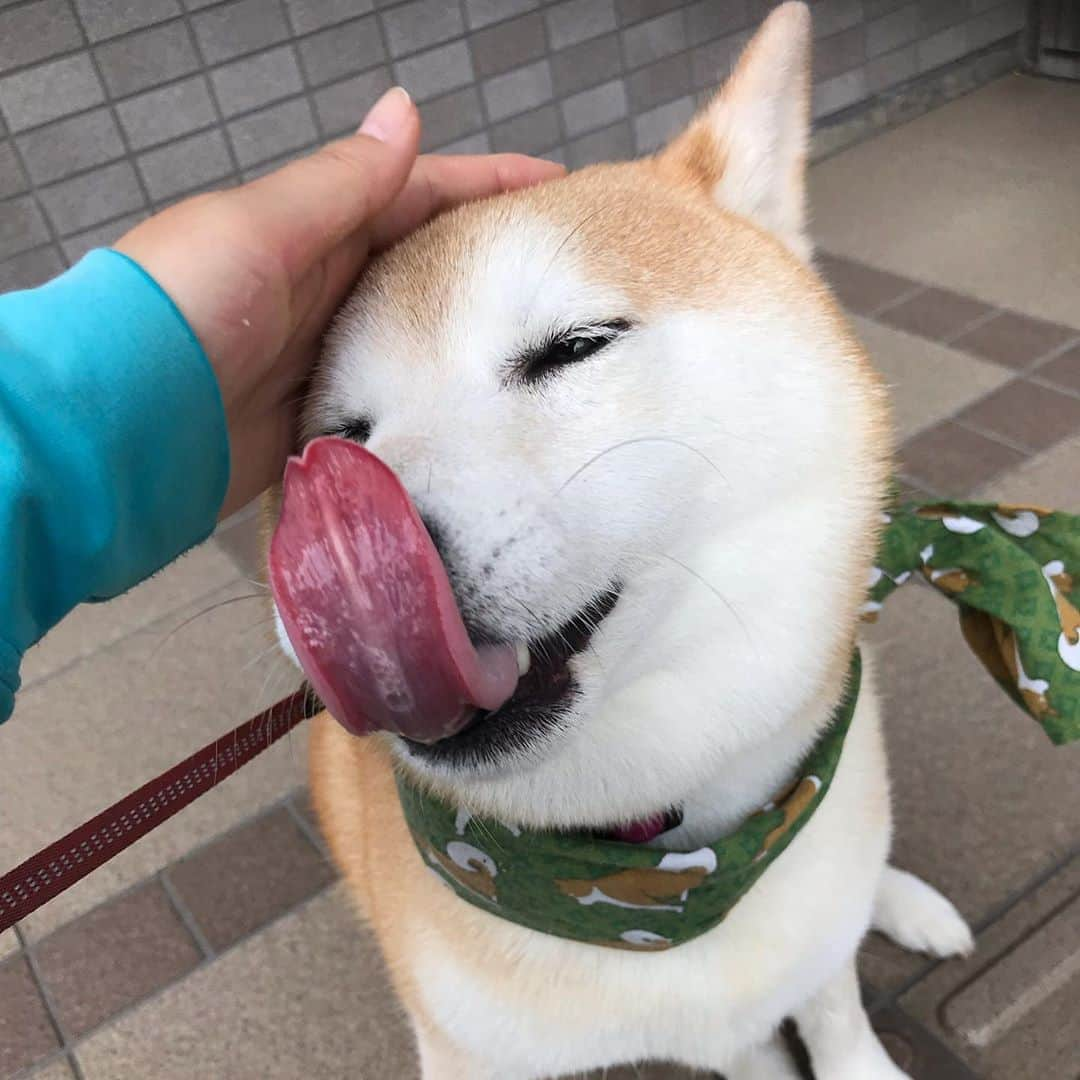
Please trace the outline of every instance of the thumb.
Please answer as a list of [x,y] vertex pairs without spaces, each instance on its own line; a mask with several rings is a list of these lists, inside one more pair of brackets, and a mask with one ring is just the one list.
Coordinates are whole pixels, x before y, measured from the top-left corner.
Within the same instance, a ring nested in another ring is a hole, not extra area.
[[293,280],[392,202],[402,188],[416,160],[420,131],[419,115],[406,90],[394,86],[373,106],[356,134],[326,145],[319,151],[238,189],[259,228],[277,243]]

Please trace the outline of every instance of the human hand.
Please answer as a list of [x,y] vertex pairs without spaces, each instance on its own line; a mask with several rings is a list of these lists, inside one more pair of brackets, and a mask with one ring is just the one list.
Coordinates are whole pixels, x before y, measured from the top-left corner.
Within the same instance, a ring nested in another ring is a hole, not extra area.
[[517,155],[417,157],[421,120],[406,92],[395,87],[373,107],[357,133],[244,186],[187,199],[135,227],[113,246],[139,263],[175,301],[202,345],[217,376],[227,416],[232,465],[229,488],[219,516],[229,515],[280,477],[292,444],[297,403],[326,326],[354,282],[370,252],[388,246],[438,212],[463,201],[561,176],[561,165]]

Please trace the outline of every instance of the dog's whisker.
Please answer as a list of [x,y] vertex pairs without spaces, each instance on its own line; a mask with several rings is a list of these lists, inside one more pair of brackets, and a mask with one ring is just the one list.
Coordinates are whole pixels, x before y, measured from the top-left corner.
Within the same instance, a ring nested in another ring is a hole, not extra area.
[[607,455],[619,449],[633,445],[658,442],[679,446],[695,454],[708,464],[726,484],[730,485],[726,477],[708,455],[693,445],[675,437],[665,436],[642,436],[623,440],[595,454],[575,470],[557,490],[555,494],[559,494],[587,469]]
[[170,631],[155,647],[149,656],[151,660],[158,656],[160,651],[175,635],[195,621],[223,607],[246,600],[263,599],[262,595],[252,594],[247,594],[241,596],[228,598],[215,603],[184,620]]
[[756,648],[756,645],[743,618],[733,604],[715,586],[692,567],[667,552],[658,552],[654,553],[640,552],[637,557],[649,559],[662,559],[686,572],[712,593],[727,609],[740,626],[748,642]]

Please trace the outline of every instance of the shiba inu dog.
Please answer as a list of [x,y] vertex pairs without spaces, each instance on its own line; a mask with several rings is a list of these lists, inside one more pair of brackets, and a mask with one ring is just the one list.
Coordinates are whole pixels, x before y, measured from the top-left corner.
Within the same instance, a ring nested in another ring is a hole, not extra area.
[[[875,1080],[903,1076],[879,1043],[860,1004],[854,956],[871,926],[908,947],[946,956],[971,949],[971,934],[951,904],[923,882],[887,864],[891,832],[887,772],[869,668],[830,790],[800,833],[716,927],[675,949],[643,936],[639,948],[604,948],[528,929],[454,896],[435,875],[435,864],[485,899],[496,895],[496,866],[467,843],[421,855],[408,832],[394,783],[396,768],[461,810],[536,830],[608,829],[676,854],[721,838],[787,787],[798,811],[818,790],[795,773],[841,699],[880,525],[892,446],[886,393],[814,269],[803,204],[809,117],[809,10],[790,2],[770,14],[715,100],[664,150],[642,161],[591,167],[542,186],[447,212],[372,263],[330,335],[304,422],[305,440],[332,433],[361,441],[399,477],[435,541],[472,642],[514,647],[522,675],[512,698],[445,737],[426,742],[385,732],[358,739],[324,713],[312,733],[311,780],[322,827],[360,908],[375,934],[415,1031],[424,1080],[528,1080],[653,1058],[719,1071],[731,1080],[797,1076],[776,1034],[785,1017],[795,1017],[819,1080]],[[708,859],[558,887],[577,901],[678,908],[711,870]]]

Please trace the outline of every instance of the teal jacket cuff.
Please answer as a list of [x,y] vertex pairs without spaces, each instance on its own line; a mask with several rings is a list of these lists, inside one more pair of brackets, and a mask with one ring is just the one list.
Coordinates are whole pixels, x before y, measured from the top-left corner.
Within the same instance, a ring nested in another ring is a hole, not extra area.
[[172,300],[138,264],[117,252],[97,249],[57,279],[37,289],[0,296],[0,720],[8,714],[18,682],[17,667],[21,655],[80,601],[115,597],[211,534],[230,478],[226,417],[215,375],[200,344]]

